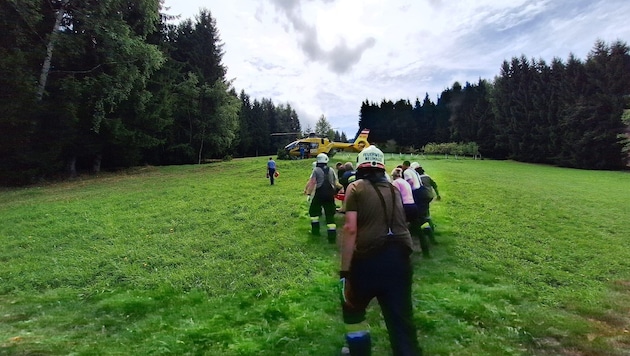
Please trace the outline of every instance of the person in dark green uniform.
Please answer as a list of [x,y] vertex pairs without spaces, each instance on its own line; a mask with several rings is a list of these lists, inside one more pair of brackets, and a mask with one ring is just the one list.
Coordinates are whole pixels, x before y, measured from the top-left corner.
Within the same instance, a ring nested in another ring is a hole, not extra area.
[[334,217],[336,210],[334,198],[337,189],[341,188],[335,170],[327,166],[329,159],[325,153],[320,153],[317,157],[316,165],[312,172],[304,192],[313,198],[310,199],[309,215],[311,220],[311,233],[314,235],[320,235],[320,227],[319,218],[323,207],[327,225],[328,242],[332,243],[336,242],[337,233]]

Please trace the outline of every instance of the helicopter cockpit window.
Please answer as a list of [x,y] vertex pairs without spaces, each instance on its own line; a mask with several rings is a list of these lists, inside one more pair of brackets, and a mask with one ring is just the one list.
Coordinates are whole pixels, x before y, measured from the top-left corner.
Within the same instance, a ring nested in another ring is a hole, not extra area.
[[295,141],[291,143],[286,146],[285,147],[286,150],[291,150],[297,146],[298,142],[299,141]]
[[318,143],[310,143],[310,149],[318,149],[318,145],[319,147]]

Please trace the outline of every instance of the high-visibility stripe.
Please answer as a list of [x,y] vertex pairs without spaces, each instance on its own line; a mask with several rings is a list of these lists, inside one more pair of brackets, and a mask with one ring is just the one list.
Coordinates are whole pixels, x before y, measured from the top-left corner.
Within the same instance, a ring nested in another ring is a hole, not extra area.
[[336,230],[336,224],[332,223],[334,224],[327,224],[327,229],[330,230]]
[[343,324],[345,325],[345,329],[347,334],[358,333],[364,332],[368,334],[369,326],[366,320],[362,322],[354,324]]
[[312,223],[316,223],[319,222],[319,217],[310,217]]

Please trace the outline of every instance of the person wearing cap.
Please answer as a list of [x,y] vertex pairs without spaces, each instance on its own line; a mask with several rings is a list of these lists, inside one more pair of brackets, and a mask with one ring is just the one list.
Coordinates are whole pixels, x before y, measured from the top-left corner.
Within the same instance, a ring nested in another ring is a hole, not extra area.
[[371,355],[371,339],[366,320],[366,308],[372,299],[376,298],[379,304],[387,327],[393,355],[421,355],[421,349],[418,343],[415,326],[413,322],[413,310],[411,294],[413,268],[411,263],[412,239],[408,229],[400,191],[388,182],[385,171],[384,155],[377,147],[372,145],[360,152],[357,158],[357,180],[348,185],[344,201],[345,221],[341,243],[340,293],[344,323],[346,327],[346,335],[347,349],[351,355]]
[[412,187],[412,191],[417,189],[419,188],[421,184],[419,180],[418,176],[413,169],[410,169],[411,163],[408,161],[404,161],[402,165],[403,177],[404,180],[408,182],[411,186]]
[[421,196],[421,190],[422,184],[418,174],[411,166],[419,163],[415,162],[411,163],[408,161],[404,161],[402,165],[403,175],[403,179],[409,183],[412,189],[414,200],[418,208],[420,215],[422,216],[426,215],[427,204]]
[[311,197],[306,199],[310,200],[309,214],[311,221],[311,234],[318,236],[320,233],[320,225],[319,218],[323,207],[327,225],[328,239],[330,243],[336,242],[337,233],[334,217],[336,211],[336,207],[334,197],[337,189],[342,187],[338,182],[335,170],[327,166],[329,159],[325,153],[321,153],[317,155],[316,165],[312,172],[308,182],[303,192]]
[[403,206],[411,235],[417,237],[424,257],[430,257],[429,250],[429,244],[425,235],[422,230],[422,220],[414,200],[411,187],[408,182],[402,178],[402,168],[396,168],[391,172],[392,180],[392,184],[400,191],[403,204]]
[[418,162],[412,162],[409,167],[405,172],[408,172],[410,176],[414,176],[419,184],[419,187],[413,190],[414,199],[418,208],[421,218],[423,227],[422,228],[422,232],[432,243],[437,244],[433,232],[434,228],[430,219],[429,212],[429,208],[430,202],[433,198],[429,189],[424,185],[420,174],[417,170],[420,166]]

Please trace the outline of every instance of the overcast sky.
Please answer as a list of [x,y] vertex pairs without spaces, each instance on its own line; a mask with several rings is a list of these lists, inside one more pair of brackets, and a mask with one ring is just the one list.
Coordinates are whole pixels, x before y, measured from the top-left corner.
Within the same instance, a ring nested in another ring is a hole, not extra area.
[[618,39],[630,44],[630,1],[624,0],[300,0],[165,0],[166,13],[193,20],[201,8],[209,10],[217,25],[224,48],[223,64],[228,68],[227,77],[239,93],[242,89],[254,99],[270,98],[275,104],[289,104],[298,112],[303,130],[314,127],[317,119],[323,114],[334,128],[352,137],[356,134],[361,103],[366,100],[379,103],[383,100],[409,99],[412,103],[428,94],[434,103],[442,91],[452,86],[455,81],[476,83],[479,78],[491,80],[498,75],[502,62],[521,55],[550,62],[555,56],[565,61],[571,53],[584,60],[598,38],[610,44]]

